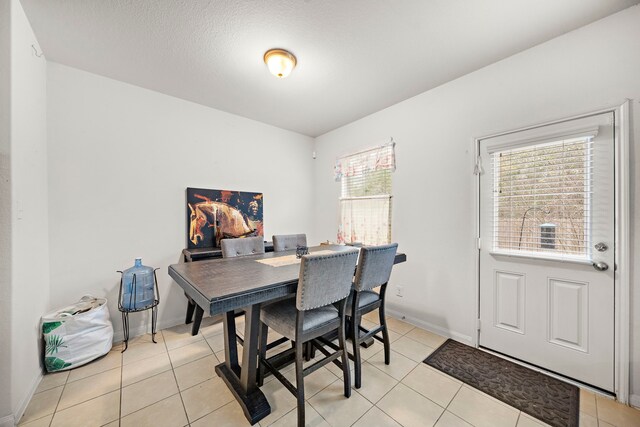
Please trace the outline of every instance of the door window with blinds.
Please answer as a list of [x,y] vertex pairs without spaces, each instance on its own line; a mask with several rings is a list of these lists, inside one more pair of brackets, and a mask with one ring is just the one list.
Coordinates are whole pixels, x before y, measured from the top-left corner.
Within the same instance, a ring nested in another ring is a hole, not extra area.
[[594,220],[594,140],[598,134],[598,126],[579,129],[570,129],[542,137],[508,141],[487,147],[492,177],[492,220],[493,226],[492,249],[495,253],[590,261],[594,227],[599,222]]
[[341,183],[340,212],[338,236],[338,243],[360,243],[366,245],[377,245],[391,242],[392,177],[395,167],[395,155],[394,151],[395,143],[391,142],[387,144],[342,157],[337,159],[335,170],[335,179]]
[[548,254],[559,254],[587,258],[590,245],[589,221],[591,186],[591,135],[535,145],[524,148],[500,151],[492,154],[492,166],[494,170],[494,240],[495,250],[504,251],[542,252]]

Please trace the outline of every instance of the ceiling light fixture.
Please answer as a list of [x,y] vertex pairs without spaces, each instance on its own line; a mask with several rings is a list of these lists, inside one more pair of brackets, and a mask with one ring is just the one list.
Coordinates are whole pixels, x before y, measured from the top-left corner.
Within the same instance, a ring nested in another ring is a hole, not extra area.
[[297,64],[296,57],[291,53],[282,49],[270,49],[264,55],[264,61],[271,73],[278,78],[284,78],[288,76]]

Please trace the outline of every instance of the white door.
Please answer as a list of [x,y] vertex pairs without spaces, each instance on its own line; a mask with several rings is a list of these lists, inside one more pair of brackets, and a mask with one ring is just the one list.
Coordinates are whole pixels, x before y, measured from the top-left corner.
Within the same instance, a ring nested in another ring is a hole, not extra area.
[[480,140],[480,156],[485,167],[480,176],[480,346],[490,349],[611,392],[614,388],[614,114],[607,113]]

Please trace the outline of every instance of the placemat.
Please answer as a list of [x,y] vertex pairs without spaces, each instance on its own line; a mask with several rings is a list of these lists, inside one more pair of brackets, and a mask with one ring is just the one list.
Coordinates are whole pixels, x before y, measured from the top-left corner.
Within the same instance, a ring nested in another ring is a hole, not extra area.
[[[300,264],[301,259],[297,258],[295,254],[291,254],[293,255],[288,255],[271,258],[256,260],[257,262],[274,267],[278,267],[296,264]],[[320,254],[328,254],[336,252],[328,249],[319,251],[311,252],[315,255]]]

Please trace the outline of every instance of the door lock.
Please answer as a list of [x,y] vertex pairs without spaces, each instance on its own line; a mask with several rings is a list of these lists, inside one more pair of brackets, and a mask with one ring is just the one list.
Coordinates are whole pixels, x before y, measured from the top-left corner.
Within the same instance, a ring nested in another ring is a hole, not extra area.
[[597,251],[600,252],[604,252],[608,250],[608,245],[607,245],[603,242],[599,242],[594,246]]
[[592,264],[595,270],[596,269],[598,271],[605,271],[609,269],[609,267],[607,263],[603,262],[599,261],[601,262],[593,262]]

